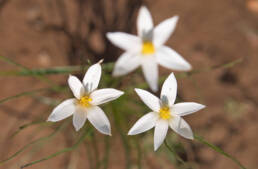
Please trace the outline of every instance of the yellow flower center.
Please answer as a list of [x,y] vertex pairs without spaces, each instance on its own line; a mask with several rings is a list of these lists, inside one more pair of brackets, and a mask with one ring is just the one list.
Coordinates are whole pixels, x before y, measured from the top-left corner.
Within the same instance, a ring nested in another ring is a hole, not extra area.
[[152,42],[148,41],[144,42],[143,41],[142,50],[143,51],[141,51],[143,55],[147,55],[152,54],[155,52],[155,48]]
[[90,102],[93,100],[88,96],[85,96],[81,97],[78,101],[79,105],[83,106],[84,107],[90,107],[91,106]]
[[162,107],[159,112],[160,119],[161,118],[165,120],[167,120],[171,118],[170,110],[169,107]]

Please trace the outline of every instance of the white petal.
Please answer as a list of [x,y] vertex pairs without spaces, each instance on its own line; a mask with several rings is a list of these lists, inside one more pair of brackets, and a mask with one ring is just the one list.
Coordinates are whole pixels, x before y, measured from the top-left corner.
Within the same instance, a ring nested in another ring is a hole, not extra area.
[[140,64],[140,57],[139,55],[127,52],[124,52],[119,58],[115,64],[113,72],[113,76],[119,76],[127,74],[136,69]]
[[206,107],[204,105],[192,102],[184,102],[182,103],[178,103],[173,106],[172,109],[173,112],[180,116],[184,116],[198,111]]
[[138,37],[137,36],[126,33],[120,32],[115,32],[113,33],[107,33],[107,37],[110,41],[112,43],[116,46],[126,51],[135,52],[137,52],[141,50],[141,39]]
[[180,116],[174,115],[173,114],[173,118],[170,120],[169,124],[172,129],[177,133],[182,136],[188,139],[193,139],[193,134],[191,129],[187,122],[182,118]]
[[154,28],[154,37],[153,41],[155,45],[156,46],[158,47],[164,44],[168,39],[171,35],[175,29],[178,19],[178,16],[174,16],[174,17],[167,19],[159,24],[159,25]]
[[[163,84],[161,92],[161,96],[160,96],[163,103],[168,103],[169,106],[172,106],[174,103],[176,99],[177,91],[177,82],[175,77],[173,73],[171,73],[168,78],[167,78]],[[164,102],[165,101],[167,102]]]
[[134,125],[130,130],[128,133],[128,135],[135,135],[146,131],[149,130],[154,127],[158,118],[158,117],[157,113],[151,112],[149,113],[148,113],[140,118]]
[[125,93],[123,92],[115,89],[109,88],[105,88],[107,89],[100,89],[92,92],[90,96],[92,99],[92,100],[91,104],[95,105],[99,105],[116,99],[121,96],[121,95]]
[[78,131],[82,128],[85,123],[87,118],[86,114],[86,110],[82,111],[84,110],[81,108],[77,108],[80,109],[76,111],[73,116],[73,124],[75,128],[76,131]]
[[147,56],[145,57],[149,57],[151,58],[148,58],[142,59],[142,67],[144,76],[152,91],[157,92],[158,90],[158,65],[154,57]]
[[107,117],[103,111],[102,109],[97,106],[94,106],[90,108],[87,111],[88,114],[87,117],[93,126],[100,132],[107,135],[111,135],[111,130],[110,123]]
[[47,122],[48,121],[54,122],[62,120],[70,116],[75,112],[76,108],[74,102],[75,104],[76,99],[68,99],[66,100],[61,103],[56,107],[54,109],[48,118]]
[[137,27],[138,35],[142,37],[143,34],[148,32],[152,30],[153,28],[153,24],[152,17],[148,9],[144,6],[142,6],[139,11],[139,13],[137,19]]
[[70,88],[72,91],[74,96],[78,99],[80,99],[81,95],[83,95],[84,91],[84,88],[81,82],[77,77],[70,75],[68,79],[68,83]]
[[159,112],[160,108],[160,102],[159,98],[155,96],[149,92],[141,89],[137,89],[137,87],[135,90],[138,95],[141,99],[149,108],[155,112]]
[[100,80],[101,74],[101,65],[98,63],[97,63],[93,65],[89,67],[89,68],[86,73],[84,77],[83,82],[84,85],[86,90],[88,91],[85,91],[89,93],[97,88]]
[[179,71],[187,71],[191,70],[191,65],[181,56],[175,51],[168,47],[164,46],[163,46],[158,49],[156,54],[157,60],[158,63],[163,66],[169,69],[171,69]]
[[163,142],[166,136],[168,128],[168,121],[166,120],[159,119],[156,124],[154,132],[154,151],[156,151],[160,146]]

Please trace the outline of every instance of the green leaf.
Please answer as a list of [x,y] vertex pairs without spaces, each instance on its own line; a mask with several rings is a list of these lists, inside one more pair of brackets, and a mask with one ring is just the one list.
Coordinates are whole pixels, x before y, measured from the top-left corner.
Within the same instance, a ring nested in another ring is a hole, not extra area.
[[58,129],[54,131],[54,132],[47,136],[39,138],[27,144],[12,155],[6,159],[1,161],[0,160],[0,165],[14,158],[28,148],[33,145],[40,142],[48,140],[54,136],[60,131],[67,126],[68,123],[67,122],[65,123],[59,127],[58,128]]
[[189,166],[190,165],[186,163],[188,162],[186,162],[173,150],[174,149],[170,147],[167,142],[166,139],[165,139],[164,143],[168,150],[173,154],[177,161],[178,161],[186,167],[192,168]]
[[18,130],[13,133],[10,137],[11,138],[12,138],[18,134],[20,132],[28,127],[32,126],[33,125],[44,124],[48,123],[45,121],[34,121],[23,125],[18,128]]
[[1,104],[10,100],[15,99],[16,99],[23,96],[32,95],[36,93],[48,90],[52,89],[50,88],[39,88],[41,89],[37,89],[29,91],[22,92],[16,95],[7,97],[3,99],[0,100],[0,104]]
[[89,135],[91,132],[90,128],[86,129],[88,130],[85,129],[83,134],[82,135],[74,145],[70,147],[62,149],[63,150],[58,151],[55,153],[51,154],[48,156],[43,158],[29,163],[22,166],[21,165],[21,169],[27,167],[28,167],[35,164],[42,162],[57,156],[66,152],[69,152],[75,149],[83,142],[87,135]]
[[195,134],[194,135],[194,139],[206,145],[215,151],[230,159],[235,163],[242,169],[246,169],[236,158],[225,152],[220,148],[212,144],[207,141],[202,137]]
[[64,74],[68,74],[73,72],[77,72],[81,70],[81,66],[65,66],[61,67],[57,67],[49,68],[42,69],[44,68],[38,69],[32,69],[26,70],[28,69],[22,70],[18,70],[4,71],[0,72],[0,76],[36,76],[47,75]]

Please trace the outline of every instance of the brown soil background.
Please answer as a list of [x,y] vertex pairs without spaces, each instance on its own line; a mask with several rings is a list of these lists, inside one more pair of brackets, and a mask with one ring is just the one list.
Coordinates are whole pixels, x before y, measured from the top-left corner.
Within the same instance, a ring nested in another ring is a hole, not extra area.
[[[178,79],[180,96],[186,101],[196,101],[207,105],[206,109],[186,118],[193,130],[239,159],[247,168],[254,169],[258,167],[258,133],[258,115],[257,111],[258,93],[257,89],[258,81],[257,74],[258,54],[258,2],[254,0],[197,0],[193,1],[165,0],[154,1],[148,0],[147,4],[153,16],[155,24],[167,18],[177,14],[180,18],[176,31],[166,44],[180,53],[193,65],[194,69],[204,68],[223,64],[239,58],[243,58],[242,62],[229,69],[219,69],[194,75],[190,78]],[[67,53],[68,40],[63,34],[52,32],[42,32],[41,27],[47,22],[59,22],[54,10],[45,5],[51,0],[10,0],[0,8],[0,54],[10,58],[30,68],[43,68],[73,64]],[[53,130],[48,127],[42,130],[34,126],[26,129],[10,140],[10,135],[16,131],[18,127],[29,122],[42,115],[42,119],[46,119],[51,110],[47,107],[29,97],[23,97],[0,105],[0,159],[4,159],[32,140],[51,133]],[[72,138],[66,138],[65,134],[75,135],[70,122],[69,130],[59,134],[52,140],[33,148],[33,153],[27,150],[15,158],[0,167],[4,169],[15,169],[31,161],[39,159],[70,145]],[[229,160],[205,146],[198,143],[180,139],[185,147],[188,159],[197,163],[200,169],[234,169],[238,167]],[[89,168],[85,148],[80,147],[76,151],[62,155],[27,168],[43,169],[47,168],[56,169],[81,169]],[[0,77],[0,99],[25,91],[45,86],[35,78],[27,77]],[[115,130],[111,141],[111,153],[109,160],[108,168],[124,168],[125,159],[121,141]],[[143,157],[143,168],[176,168],[166,160],[166,156],[161,153],[153,153],[151,148]],[[65,84],[67,76],[57,75],[49,77],[56,82]],[[16,69],[16,67],[0,62],[0,71]],[[103,136],[97,134],[100,157],[102,153]],[[73,4],[68,1],[70,14],[75,10]],[[60,100],[66,96],[54,96]],[[149,135],[150,143],[152,145],[152,135]],[[130,120],[131,125],[136,120]],[[114,60],[119,56],[115,55]],[[61,125],[59,122],[56,126]]]

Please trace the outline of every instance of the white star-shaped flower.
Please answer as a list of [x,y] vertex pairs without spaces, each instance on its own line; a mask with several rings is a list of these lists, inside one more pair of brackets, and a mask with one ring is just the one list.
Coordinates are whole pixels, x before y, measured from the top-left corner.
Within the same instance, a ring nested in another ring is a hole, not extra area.
[[150,87],[154,91],[158,91],[158,64],[167,68],[180,71],[187,71],[191,69],[191,65],[181,56],[177,52],[170,48],[164,45],[164,44],[168,39],[175,29],[178,18],[177,16],[167,19],[154,28],[152,18],[150,13],[147,8],[143,6],[140,9],[139,14],[137,20],[137,26],[138,36],[133,35],[121,32],[107,33],[107,37],[114,45],[126,51],[119,57],[116,63],[114,68],[113,75],[118,76],[124,75],[132,71],[141,66],[143,71],[144,76]]
[[70,75],[68,81],[69,86],[72,91],[75,98],[68,99],[64,101],[56,107],[48,118],[48,121],[56,122],[64,119],[72,115],[73,115],[73,124],[77,132],[81,128],[82,128],[87,119],[88,119],[95,128],[100,132],[104,134],[111,135],[111,130],[110,123],[107,117],[103,111],[98,105],[111,101],[121,96],[124,92],[114,89],[110,88],[100,89],[97,90],[101,75],[101,67],[100,62],[93,65],[89,68],[84,77],[82,83],[77,77]]
[[128,135],[135,135],[149,130],[155,126],[154,137],[154,150],[156,151],[160,146],[163,142],[167,134],[168,126],[170,126],[175,132],[188,139],[193,139],[193,135],[192,131],[190,127],[185,120],[181,117],[195,112],[204,108],[205,106],[197,103],[191,102],[186,102],[174,104],[176,99],[177,91],[177,83],[175,77],[173,73],[172,72],[168,78],[165,81],[162,87],[160,99],[155,96],[147,91],[140,89],[135,89],[135,90],[141,99],[153,112],[147,114],[140,118],[130,130]]

